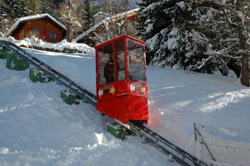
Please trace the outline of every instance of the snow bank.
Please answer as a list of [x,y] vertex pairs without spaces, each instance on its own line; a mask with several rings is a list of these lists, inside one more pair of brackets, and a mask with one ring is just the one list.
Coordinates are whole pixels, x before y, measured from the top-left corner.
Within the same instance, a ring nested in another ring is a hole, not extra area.
[[53,43],[45,42],[40,39],[34,37],[30,38],[32,39],[26,38],[22,40],[16,40],[12,37],[11,36],[9,37],[0,37],[0,40],[3,40],[11,42],[19,46],[24,47],[34,48],[44,50],[54,51],[59,52],[72,52],[70,53],[79,52],[85,54],[94,54],[94,48],[82,43],[70,42],[65,41],[67,40],[62,40],[62,41],[57,43]]

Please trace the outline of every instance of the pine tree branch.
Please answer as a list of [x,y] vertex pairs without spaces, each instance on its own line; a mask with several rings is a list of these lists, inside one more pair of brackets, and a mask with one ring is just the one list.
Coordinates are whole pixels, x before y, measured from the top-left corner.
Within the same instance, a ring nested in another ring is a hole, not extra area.
[[239,42],[239,39],[235,38],[226,38],[228,39],[224,39],[218,40],[221,42]]
[[244,50],[238,51],[235,55],[235,56],[230,55],[224,52],[224,53],[219,51],[209,50],[212,51],[212,54],[209,54],[210,56],[213,55],[216,57],[219,57],[233,59],[238,60],[242,58],[241,54],[246,53],[250,50],[248,50],[242,51]]

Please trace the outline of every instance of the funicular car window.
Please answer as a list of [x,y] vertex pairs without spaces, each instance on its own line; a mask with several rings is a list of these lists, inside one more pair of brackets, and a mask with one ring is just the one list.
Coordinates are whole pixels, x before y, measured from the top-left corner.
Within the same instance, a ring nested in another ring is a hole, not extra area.
[[120,41],[115,42],[116,48],[116,54],[117,64],[116,68],[117,70],[117,75],[118,81],[126,80],[125,79],[125,61],[124,46],[124,39],[122,40],[118,40]]
[[128,47],[129,65],[129,78],[130,80],[139,81],[146,81],[146,76],[144,62],[144,46],[134,42],[130,40],[128,40]]
[[98,49],[98,61],[99,81],[99,85],[103,85],[105,84],[114,82],[114,72],[113,57],[113,53],[112,44],[110,44],[105,46],[104,46]]

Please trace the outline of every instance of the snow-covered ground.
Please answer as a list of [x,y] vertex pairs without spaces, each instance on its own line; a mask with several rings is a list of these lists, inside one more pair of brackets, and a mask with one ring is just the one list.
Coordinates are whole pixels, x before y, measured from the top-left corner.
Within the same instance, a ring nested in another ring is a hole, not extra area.
[[[29,80],[29,71],[13,71],[5,68],[5,60],[0,59],[0,116],[0,166],[42,166],[46,165],[55,166],[71,166],[86,165],[97,166],[104,165],[129,166],[173,165],[177,163],[169,163],[166,156],[154,148],[135,137],[130,137],[125,141],[114,138],[111,134],[107,132],[104,124],[99,113],[90,105],[84,103],[70,106],[64,103],[60,97],[60,91],[65,88],[52,82],[46,84],[40,83],[34,83]],[[80,85],[91,87],[92,77],[91,72],[87,72],[92,69],[88,63],[93,63],[94,57],[90,56],[81,57],[81,56],[53,53],[53,57],[51,53],[40,52],[40,55],[44,54],[42,59],[46,59],[54,64],[55,67],[62,65],[62,70],[58,70],[67,75],[71,75],[78,78],[79,82],[86,80],[86,85],[83,81]],[[90,69],[84,69],[87,65]],[[70,72],[66,71],[73,70]]]
[[[28,70],[19,72],[9,70],[5,68],[5,61],[0,59],[0,93],[0,165],[133,165],[137,166],[158,165],[176,165],[176,163],[170,163],[166,156],[147,144],[143,144],[138,138],[130,137],[125,141],[118,140],[110,135],[106,130],[99,115],[94,108],[87,104],[73,105],[71,106],[64,104],[60,97],[60,91],[64,88],[53,82],[45,84],[31,82],[28,77]],[[241,86],[238,79],[234,78],[183,71],[152,67],[148,67],[149,102],[150,106],[150,118],[147,125],[155,131],[174,142],[184,149],[194,154],[199,155],[200,150],[194,140],[194,123],[228,129],[232,128],[250,130],[250,114],[249,110],[250,106],[250,88]],[[30,49],[26,49],[30,53],[92,92],[95,93],[95,59],[94,55],[73,54],[68,54],[40,51]]]

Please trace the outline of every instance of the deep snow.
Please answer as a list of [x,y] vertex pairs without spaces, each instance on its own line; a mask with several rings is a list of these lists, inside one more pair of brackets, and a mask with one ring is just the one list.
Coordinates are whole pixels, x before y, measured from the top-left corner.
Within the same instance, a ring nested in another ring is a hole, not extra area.
[[[0,69],[1,73],[0,78],[0,148],[0,166],[26,166],[63,165],[67,166],[74,165],[85,165],[98,166],[103,165],[132,166],[171,165],[173,166],[178,164],[168,162],[168,158],[163,154],[154,148],[135,137],[129,137],[124,141],[115,138],[107,131],[99,113],[90,105],[84,103],[70,106],[64,103],[60,97],[60,91],[65,88],[52,82],[46,84],[40,83],[34,83],[29,80],[29,71],[13,71],[5,68],[5,60],[0,59]],[[64,69],[59,71],[66,75],[71,75],[75,78],[79,77],[76,81],[80,82],[82,86],[91,87],[93,90],[93,77],[89,71],[83,68],[93,64],[94,57],[90,56],[68,55],[48,52],[42,59],[52,62],[55,68],[60,66]],[[83,77],[87,80],[81,83]],[[42,54],[46,53],[38,51]]]
[[[59,96],[62,87],[53,82],[47,84],[33,83],[28,79],[28,70],[20,72],[9,70],[5,68],[5,60],[0,60],[0,71],[1,69],[0,82],[1,93],[0,100],[0,141],[0,165],[121,165],[177,165],[167,161],[167,157],[153,148],[146,144],[141,143],[139,139],[134,137],[130,137],[125,142],[114,138],[106,131],[100,116],[90,105],[82,103],[78,105],[69,106],[63,103]],[[199,147],[194,141],[194,134],[193,123],[218,127],[228,129],[232,128],[250,130],[249,120],[250,114],[249,109],[250,89],[246,87],[241,86],[238,79],[234,78],[176,70],[148,67],[149,102],[150,108],[150,116],[148,127],[159,133],[193,154],[199,155]],[[78,83],[95,94],[95,66],[94,55],[70,54],[56,53],[26,49],[35,56]]]

